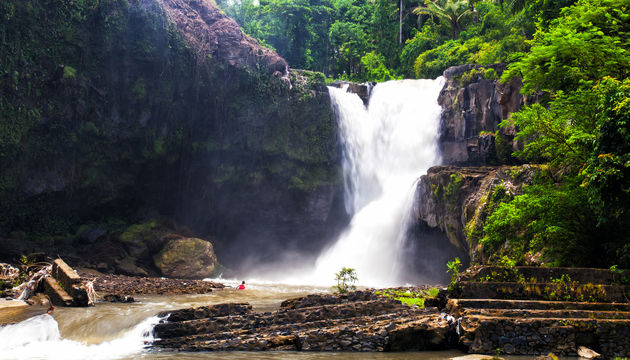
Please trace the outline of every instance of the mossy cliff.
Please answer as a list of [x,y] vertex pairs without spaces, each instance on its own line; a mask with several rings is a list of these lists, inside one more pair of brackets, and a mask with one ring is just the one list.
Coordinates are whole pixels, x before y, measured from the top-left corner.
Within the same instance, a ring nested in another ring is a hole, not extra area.
[[499,123],[532,99],[523,96],[519,93],[522,86],[521,78],[515,77],[505,84],[498,81],[506,67],[504,63],[488,66],[470,65],[452,66],[444,72],[446,83],[437,101],[443,107],[440,136],[440,148],[443,158],[443,163],[449,165],[472,166],[495,165],[517,162],[510,154],[519,148],[519,144],[514,142],[515,130],[512,126],[499,129]]
[[248,245],[263,256],[273,253],[271,242],[288,249],[305,243],[313,246],[336,230],[336,201],[340,182],[336,124],[321,74],[289,70],[286,61],[242,33],[237,24],[222,14],[210,0],[43,0],[5,0],[0,6],[0,238],[20,238],[45,247],[64,248],[81,225],[120,229],[157,217],[167,217],[203,236],[215,238],[219,256]]
[[440,140],[439,144],[445,166],[436,166],[429,169],[427,175],[422,176],[417,186],[414,210],[415,226],[431,236],[441,238],[439,242],[451,244],[472,261],[481,263],[488,259],[479,242],[483,235],[483,229],[487,216],[492,213],[501,201],[522,193],[522,185],[531,184],[533,178],[539,171],[538,166],[518,165],[519,161],[510,154],[521,146],[513,140],[516,130],[512,127],[499,128],[499,123],[532,99],[520,95],[521,82],[518,77],[503,85],[498,79],[505,68],[504,63],[490,66],[466,65],[451,67],[444,72],[446,83],[437,100],[442,107]]
[[485,262],[488,254],[484,253],[480,241],[483,236],[483,227],[488,214],[492,213],[501,202],[509,198],[522,194],[522,187],[532,183],[533,179],[543,171],[539,166],[521,165],[523,166],[472,167],[438,166],[430,168],[427,174],[421,177],[416,190],[416,199],[414,209],[414,215],[417,222],[428,229],[439,229],[444,242],[448,242],[468,254],[470,260],[479,263]]

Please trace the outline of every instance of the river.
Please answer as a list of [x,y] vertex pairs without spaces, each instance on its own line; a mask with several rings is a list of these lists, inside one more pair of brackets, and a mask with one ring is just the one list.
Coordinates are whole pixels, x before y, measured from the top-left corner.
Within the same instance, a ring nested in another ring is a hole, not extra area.
[[[145,342],[151,340],[151,328],[158,320],[156,314],[161,311],[229,302],[249,302],[255,311],[265,312],[277,310],[283,300],[312,293],[325,292],[329,290],[321,287],[285,285],[266,282],[250,283],[245,291],[228,288],[201,295],[138,296],[135,303],[98,303],[97,306],[86,308],[57,308],[52,315],[40,315],[17,324],[0,327],[0,359],[88,359],[92,360],[127,359],[259,359],[290,359],[307,360],[322,359],[427,360],[447,359],[465,354],[457,351],[389,353],[340,353],[308,352],[238,352],[192,353],[155,352],[146,347]],[[221,280],[228,286],[236,286],[238,282]],[[506,357],[511,360],[528,359],[532,357]]]

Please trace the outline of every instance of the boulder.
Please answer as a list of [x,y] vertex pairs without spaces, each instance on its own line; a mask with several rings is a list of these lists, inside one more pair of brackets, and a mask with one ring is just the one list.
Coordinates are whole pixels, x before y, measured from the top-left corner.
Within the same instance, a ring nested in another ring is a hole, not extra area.
[[600,354],[588,348],[583,346],[579,346],[577,352],[578,355],[582,358],[588,359],[592,359],[597,358],[601,356]]
[[217,259],[212,244],[208,241],[196,238],[179,238],[170,240],[158,254],[154,256],[154,264],[164,276],[175,278],[203,278],[213,276],[218,266]]

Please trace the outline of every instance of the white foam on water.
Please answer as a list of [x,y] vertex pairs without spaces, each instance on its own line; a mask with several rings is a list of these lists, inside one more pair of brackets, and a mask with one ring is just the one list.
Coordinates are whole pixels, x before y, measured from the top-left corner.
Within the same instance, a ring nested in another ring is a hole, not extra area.
[[45,314],[36,316],[19,323],[0,327],[0,359],[80,359],[101,360],[118,359],[141,353],[145,346],[145,341],[153,341],[152,330],[154,325],[158,323],[159,318],[155,316],[146,319],[129,330],[122,333],[120,337],[113,340],[91,345],[78,341],[61,338],[57,321],[50,315]]

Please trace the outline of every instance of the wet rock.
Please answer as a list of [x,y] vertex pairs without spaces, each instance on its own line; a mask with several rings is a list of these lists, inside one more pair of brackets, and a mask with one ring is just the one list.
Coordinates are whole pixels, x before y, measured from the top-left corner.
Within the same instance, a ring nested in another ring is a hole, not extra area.
[[133,277],[122,275],[111,275],[88,273],[84,272],[80,274],[85,281],[93,281],[94,290],[100,295],[111,294],[124,296],[140,294],[146,295],[151,294],[201,294],[210,292],[214,289],[225,287],[222,284],[209,281],[184,279],[157,278],[151,277]]
[[131,303],[135,301],[133,297],[132,296],[116,294],[108,294],[104,296],[103,295],[103,300],[107,302],[116,303]]
[[[442,106],[440,144],[444,164],[465,166],[478,165],[496,165],[506,160],[498,157],[495,147],[494,132],[498,130],[498,124],[512,113],[518,110],[526,100],[519,92],[522,86],[521,79],[515,78],[505,84],[500,84],[496,78],[485,78],[486,69],[491,69],[497,77],[505,70],[505,64],[496,64],[488,66],[468,65],[455,66],[447,69],[444,73],[446,83],[438,99],[438,103]],[[514,129],[505,128],[498,131],[506,139],[513,151],[518,149],[518,144],[511,144],[514,134]],[[476,71],[477,76],[471,76]]]
[[157,338],[153,345],[162,349],[189,351],[226,350],[292,350],[315,351],[378,351],[402,349],[401,343],[412,344],[410,348],[421,349],[440,348],[445,333],[449,331],[448,324],[440,319],[435,309],[422,309],[407,306],[388,298],[374,297],[370,290],[341,295],[313,295],[288,301],[275,313],[253,313],[249,304],[223,304],[192,309],[184,309],[159,315],[169,316],[153,329]]
[[356,94],[363,102],[366,107],[369,102],[369,98],[371,94],[372,90],[377,83],[362,83],[362,84],[350,82],[342,81],[336,81],[329,85],[331,86],[341,88],[345,85],[348,85],[347,92]]
[[217,267],[217,259],[211,242],[196,238],[182,238],[178,239],[170,240],[160,252],[154,256],[155,265],[161,272],[164,276],[176,278],[204,278],[213,276]]
[[558,358],[555,354],[551,353],[550,353],[546,355],[541,355],[536,357],[534,360],[558,360]]
[[93,228],[88,228],[83,231],[79,234],[78,239],[81,243],[89,244],[93,244],[97,241],[101,239],[107,234],[107,230],[99,227],[95,227]]
[[288,63],[273,51],[260,45],[257,41],[244,34],[237,23],[223,13],[213,2],[198,0],[189,1],[179,0],[161,1],[169,17],[183,36],[192,47],[205,57],[216,58],[232,66],[253,69],[259,64],[271,74],[277,71],[286,76],[288,69]]
[[597,358],[601,356],[600,354],[588,348],[583,346],[579,346],[577,350],[577,354],[582,358],[588,359],[592,359]]
[[522,194],[522,186],[530,183],[534,175],[540,171],[539,166],[523,165],[518,167],[508,166],[492,167],[488,166],[476,167],[436,166],[430,168],[425,175],[421,176],[416,189],[414,205],[414,214],[418,227],[425,229],[435,229],[442,240],[459,249],[467,249],[471,261],[483,262],[481,249],[477,247],[479,239],[466,236],[470,229],[483,228],[484,221],[487,214],[487,199],[494,191],[498,185],[502,185],[506,192],[512,195]]

